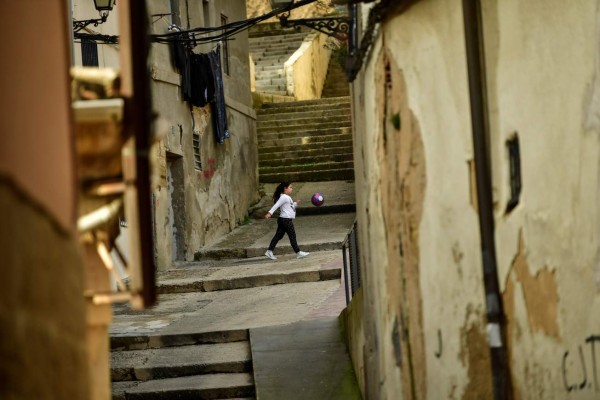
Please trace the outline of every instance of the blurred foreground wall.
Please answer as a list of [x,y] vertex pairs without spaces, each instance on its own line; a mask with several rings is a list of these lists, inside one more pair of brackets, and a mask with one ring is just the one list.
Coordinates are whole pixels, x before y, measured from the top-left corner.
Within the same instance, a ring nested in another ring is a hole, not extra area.
[[69,88],[69,44],[66,1],[1,2],[0,13],[9,17],[0,26],[2,38],[0,64],[0,230],[0,338],[0,399],[88,399],[86,346],[85,337],[85,306],[83,294],[84,271],[75,234],[75,180]]

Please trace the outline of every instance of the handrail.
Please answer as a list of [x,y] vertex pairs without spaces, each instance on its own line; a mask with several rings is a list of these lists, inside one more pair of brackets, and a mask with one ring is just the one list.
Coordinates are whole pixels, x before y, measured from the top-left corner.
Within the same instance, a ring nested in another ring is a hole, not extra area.
[[359,249],[357,237],[357,222],[355,218],[351,228],[342,243],[344,281],[346,299],[347,306],[355,293],[361,286],[361,276],[359,254]]

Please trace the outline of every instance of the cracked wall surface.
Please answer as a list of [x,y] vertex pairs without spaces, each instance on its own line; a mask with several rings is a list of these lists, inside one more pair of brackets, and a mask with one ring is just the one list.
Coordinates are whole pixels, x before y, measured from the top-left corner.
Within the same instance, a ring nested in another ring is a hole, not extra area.
[[[256,116],[251,104],[249,55],[247,35],[236,35],[236,40],[229,42],[230,64],[230,74],[223,73],[227,118],[230,137],[222,144],[217,144],[214,134],[211,106],[192,107],[181,100],[180,77],[172,68],[168,46],[159,44],[152,47],[153,93],[154,109],[159,112],[167,127],[163,137],[154,150],[158,168],[156,181],[153,190],[153,206],[155,213],[156,260],[158,269],[163,270],[172,266],[173,261],[188,261],[193,259],[196,252],[230,231],[243,221],[251,204],[258,200],[258,157],[256,133]],[[208,2],[205,9],[200,3],[179,9],[180,19],[202,27],[207,20],[204,11],[208,10],[211,18],[216,19],[213,25],[220,24],[219,14],[225,14],[231,22],[245,19],[246,13],[243,1],[221,1]],[[167,170],[177,157],[181,159],[183,174],[175,175],[174,185],[186,187],[183,195],[173,196],[167,181]],[[164,1],[151,1],[148,6],[152,14],[164,12]],[[201,167],[197,168],[194,150],[194,133],[199,141],[199,155]],[[213,49],[214,43],[197,46],[195,52],[207,52]],[[181,220],[170,211],[174,207],[185,217]],[[164,27],[156,23],[153,28],[162,34]]]
[[[387,15],[365,66],[353,84],[354,152],[357,190],[357,207],[363,283],[359,298],[351,306],[360,323],[353,320],[350,350],[365,398],[398,399],[479,399],[492,397],[492,370],[487,339],[480,239],[462,11],[462,1],[420,1],[396,15]],[[506,319],[506,342],[514,399],[594,399],[600,396],[599,352],[600,344],[600,113],[600,1],[583,1],[566,7],[558,0],[496,0],[482,2],[491,172],[498,278]],[[519,155],[510,159],[509,146],[518,137]]]
[[[534,0],[526,3],[510,0],[487,2],[484,11],[491,137],[498,271],[508,324],[507,336],[515,397],[525,399],[594,399],[600,395],[600,375],[592,368],[598,353],[592,347],[600,329],[599,311],[600,295],[597,284],[600,235],[599,192],[600,186],[600,126],[598,122],[598,77],[600,73],[600,1],[583,1],[565,8],[563,2]],[[507,141],[516,135],[520,138],[522,190],[518,205],[510,213],[505,210],[511,195]]]
[[356,184],[366,190],[356,192],[363,281],[361,300],[363,325],[352,333],[364,346],[353,348],[353,360],[365,398],[398,399],[484,399],[491,391],[489,352],[486,342],[484,295],[476,209],[472,205],[472,176],[469,162],[472,158],[465,60],[463,45],[461,1],[446,2],[418,2],[384,23],[368,64],[353,86]]

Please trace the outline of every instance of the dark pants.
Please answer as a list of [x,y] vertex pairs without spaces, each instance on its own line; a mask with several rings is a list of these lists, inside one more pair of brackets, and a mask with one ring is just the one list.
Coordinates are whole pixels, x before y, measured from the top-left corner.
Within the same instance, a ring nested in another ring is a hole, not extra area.
[[286,233],[287,233],[292,247],[296,253],[300,251],[300,249],[297,243],[295,231],[293,223],[293,219],[278,217],[277,222],[278,226],[275,234],[271,241],[268,249],[272,251],[274,250],[279,240],[281,240]]

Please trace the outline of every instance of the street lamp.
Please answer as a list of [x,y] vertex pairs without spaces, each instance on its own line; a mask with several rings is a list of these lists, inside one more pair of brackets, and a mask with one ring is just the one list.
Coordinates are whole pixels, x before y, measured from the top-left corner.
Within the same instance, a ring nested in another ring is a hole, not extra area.
[[100,18],[96,19],[80,20],[73,20],[73,32],[76,33],[88,26],[93,24],[96,27],[106,21],[109,13],[113,8],[117,0],[94,0],[94,5],[96,9],[100,14]]
[[108,12],[112,11],[113,8],[115,4],[116,0],[94,0],[95,7],[97,11],[102,12],[102,11],[106,11],[106,15],[108,15]]

